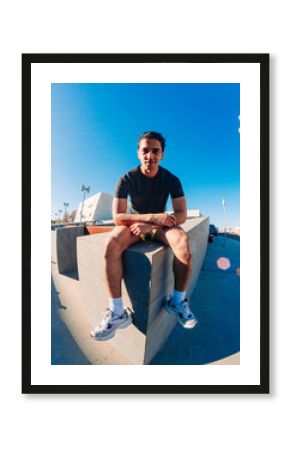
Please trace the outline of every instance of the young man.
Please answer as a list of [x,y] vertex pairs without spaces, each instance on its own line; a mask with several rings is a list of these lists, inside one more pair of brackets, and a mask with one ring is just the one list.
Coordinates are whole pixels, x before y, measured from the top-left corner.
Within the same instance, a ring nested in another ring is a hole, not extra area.
[[[193,328],[197,322],[189,307],[186,297],[186,289],[192,265],[192,255],[187,235],[179,225],[185,222],[187,215],[186,202],[181,184],[178,178],[159,165],[164,156],[165,138],[159,133],[151,131],[143,133],[138,140],[138,159],[142,162],[139,166],[128,172],[119,180],[113,202],[113,215],[115,227],[106,243],[104,258],[104,268],[107,287],[109,294],[109,307],[101,323],[91,332],[91,336],[97,340],[106,340],[112,338],[118,328],[124,328],[131,324],[132,320],[130,312],[124,309],[121,294],[121,283],[123,271],[122,262],[122,253],[130,246],[143,239],[155,239],[171,247],[174,254],[174,260],[173,269],[175,277],[175,289],[165,307],[168,312],[176,315],[179,322],[186,328]],[[169,194],[171,196],[174,213],[170,214],[164,212]],[[127,199],[130,195],[132,206],[132,213],[127,215]]]

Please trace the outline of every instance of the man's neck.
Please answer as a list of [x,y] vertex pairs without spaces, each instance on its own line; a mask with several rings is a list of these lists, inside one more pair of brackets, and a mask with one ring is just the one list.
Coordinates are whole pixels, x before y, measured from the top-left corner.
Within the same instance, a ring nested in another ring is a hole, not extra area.
[[149,178],[152,178],[156,176],[159,170],[159,167],[158,166],[153,170],[154,169],[150,170],[146,169],[146,167],[145,167],[141,165],[140,164],[140,169],[143,175],[144,175]]

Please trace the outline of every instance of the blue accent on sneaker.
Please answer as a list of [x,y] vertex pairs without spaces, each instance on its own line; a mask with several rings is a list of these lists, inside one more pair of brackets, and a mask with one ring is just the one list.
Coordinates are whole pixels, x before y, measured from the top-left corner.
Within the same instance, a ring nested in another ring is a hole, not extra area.
[[176,304],[172,303],[172,298],[170,298],[167,302],[166,300],[165,307],[166,311],[172,314],[175,314],[178,321],[184,328],[189,329],[190,329],[196,326],[197,322],[196,318],[190,309],[187,299],[178,304]]

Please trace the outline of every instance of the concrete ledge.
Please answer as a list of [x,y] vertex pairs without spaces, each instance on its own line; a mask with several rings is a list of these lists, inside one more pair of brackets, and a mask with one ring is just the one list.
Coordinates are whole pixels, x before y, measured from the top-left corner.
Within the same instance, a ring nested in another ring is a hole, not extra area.
[[[148,364],[166,341],[176,324],[176,319],[164,311],[163,306],[165,299],[172,290],[174,282],[172,269],[173,257],[171,249],[157,242],[150,243],[138,243],[128,249],[123,255],[124,269],[124,281],[122,285],[122,294],[125,305],[133,311],[133,325],[124,330],[119,330],[110,342],[111,346],[134,364]],[[105,288],[103,270],[103,256],[106,238],[109,233],[77,236],[77,262],[81,292],[88,319],[93,327],[99,322],[101,315],[108,305],[108,295]],[[205,255],[207,245],[209,218],[196,218],[187,220],[183,227],[188,234],[193,252],[193,267],[188,292],[188,298],[194,289]]]

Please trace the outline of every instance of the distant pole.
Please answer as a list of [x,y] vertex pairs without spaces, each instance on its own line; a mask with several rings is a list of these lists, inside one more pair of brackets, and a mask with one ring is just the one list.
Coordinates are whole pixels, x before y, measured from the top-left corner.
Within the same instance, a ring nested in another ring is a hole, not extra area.
[[80,218],[80,222],[82,222],[83,216],[84,203],[85,197],[85,193],[87,192],[88,194],[90,190],[90,186],[86,187],[83,185],[82,184],[81,191],[82,193],[83,191],[83,197],[81,211]]
[[227,225],[226,216],[226,203],[225,199],[222,199],[222,203],[224,211],[224,246],[225,246],[226,230]]
[[64,221],[66,221],[66,209],[69,205],[69,203],[68,202],[64,202],[63,205],[65,209],[64,210]]
[[60,215],[62,212],[63,211],[59,209],[58,211],[59,217],[59,225],[60,223]]
[[58,213],[56,213],[58,212],[54,213],[55,219],[55,225],[57,222],[57,217]]

